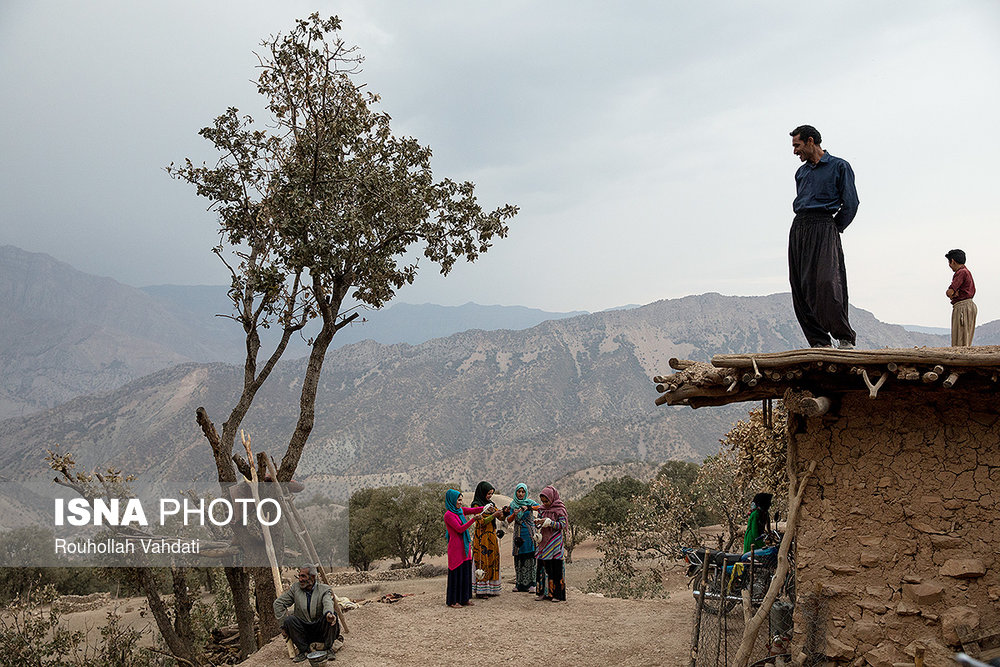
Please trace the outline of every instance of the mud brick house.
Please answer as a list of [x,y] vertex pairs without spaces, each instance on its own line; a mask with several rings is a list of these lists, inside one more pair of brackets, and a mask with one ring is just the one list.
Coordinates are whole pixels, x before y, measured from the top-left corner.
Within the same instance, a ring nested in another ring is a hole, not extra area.
[[860,350],[811,349],[769,354],[715,356],[710,364],[671,359],[672,375],[654,378],[661,395],[656,403],[699,407],[782,397],[789,414],[788,464],[790,475],[802,475],[815,461],[815,469],[803,492],[796,535],[796,598],[792,652],[793,664],[869,665],[883,667],[912,662],[920,647],[926,665],[954,665],[953,654],[963,648],[988,654],[1000,621],[1000,347]]

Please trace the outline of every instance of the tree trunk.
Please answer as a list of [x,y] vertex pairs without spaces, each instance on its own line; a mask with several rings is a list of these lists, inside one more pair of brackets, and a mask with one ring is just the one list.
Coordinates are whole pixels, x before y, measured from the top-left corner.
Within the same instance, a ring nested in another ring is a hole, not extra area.
[[320,275],[314,275],[312,288],[317,307],[322,317],[323,325],[313,342],[308,360],[300,397],[299,418],[278,471],[278,482],[285,483],[290,481],[294,473],[307,440],[314,425],[315,415],[315,402],[321,373],[326,353],[334,335],[338,330],[356,317],[355,313],[338,324],[336,320],[343,300],[350,286],[350,280],[333,285],[328,296]]
[[172,586],[174,593],[174,627],[178,637],[184,644],[191,646],[194,651],[195,645],[195,634],[192,627],[191,610],[193,602],[188,593],[187,576],[186,568],[171,568]]
[[[159,631],[171,654],[188,661],[193,664],[201,664],[192,641],[181,637],[172,623],[166,606],[158,591],[156,578],[151,568],[145,567],[135,568],[139,586],[147,598],[150,610]],[[188,618],[188,628],[190,628],[190,618]]]
[[249,568],[254,584],[257,617],[259,621],[259,631],[262,639],[262,643],[266,643],[279,633],[279,626],[273,610],[273,604],[276,598],[275,584],[274,584],[270,567],[255,567]]
[[306,442],[313,428],[315,419],[315,399],[325,355],[333,336],[333,329],[325,324],[314,341],[308,362],[300,396],[299,418],[278,471],[279,477],[277,481],[284,483],[289,482],[293,476]]
[[[256,359],[260,347],[254,318],[244,319],[247,347],[247,356],[244,367],[244,386],[240,398],[224,424],[221,438],[203,407],[197,409],[197,421],[212,449],[220,483],[234,483],[238,480],[232,457],[236,435],[257,393],[282,355],[293,332],[302,326],[286,327],[280,342],[258,373]],[[314,422],[316,392],[326,352],[335,332],[358,315],[346,319],[338,325],[336,318],[350,283],[336,285],[328,303],[320,278],[313,276],[313,290],[324,324],[313,344],[302,388],[299,418],[275,482],[290,482]],[[232,593],[240,635],[240,657],[244,658],[258,649],[254,629],[254,611],[249,598],[250,576],[248,570],[234,567],[226,567],[226,574]],[[254,576],[258,615],[262,636],[267,639],[278,633],[272,606],[275,595],[273,588],[262,584],[271,578],[267,569],[268,576]],[[254,548],[254,537],[241,530],[234,530],[235,538],[246,554]]]
[[232,593],[235,615],[239,632],[239,656],[241,660],[255,652],[258,648],[254,631],[255,616],[250,600],[249,587],[249,574],[244,568],[236,567],[225,567],[224,569],[227,581]]
[[[223,569],[232,595],[235,614],[240,633],[239,648],[239,655],[242,660],[258,649],[254,630],[254,612],[250,602],[249,587],[249,574],[240,568],[228,566]],[[203,407],[199,407],[196,412],[196,419],[211,447],[217,467],[218,479],[223,486],[237,482],[236,473],[230,457],[235,436],[235,431],[227,446],[219,435],[214,424]],[[239,544],[245,544],[239,537],[235,536]],[[223,425],[225,434],[230,422]]]

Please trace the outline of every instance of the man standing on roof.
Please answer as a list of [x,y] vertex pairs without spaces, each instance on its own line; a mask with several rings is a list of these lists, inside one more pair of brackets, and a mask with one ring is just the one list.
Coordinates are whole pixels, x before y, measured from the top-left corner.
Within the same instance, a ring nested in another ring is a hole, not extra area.
[[977,307],[971,298],[975,295],[975,286],[971,273],[965,265],[966,259],[966,253],[960,249],[951,249],[945,256],[954,274],[953,279],[945,294],[949,297],[953,306],[952,319],[952,346],[971,346],[974,333],[977,314]]
[[793,151],[803,163],[795,174],[797,195],[793,202],[794,219],[790,230],[788,251],[789,273],[794,311],[805,336],[811,347],[831,347],[831,337],[837,340],[839,349],[853,349],[856,342],[856,334],[849,323],[847,278],[840,236],[853,220],[859,205],[852,168],[846,160],[832,156],[821,147],[821,134],[811,125],[802,125],[791,131]]

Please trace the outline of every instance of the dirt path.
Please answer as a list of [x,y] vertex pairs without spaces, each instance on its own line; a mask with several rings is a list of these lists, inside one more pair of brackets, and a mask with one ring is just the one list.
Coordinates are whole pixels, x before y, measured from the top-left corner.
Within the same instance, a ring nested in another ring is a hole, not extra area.
[[[681,572],[668,576],[669,598],[654,600],[624,600],[588,595],[581,591],[598,562],[596,553],[578,549],[577,560],[567,567],[568,603],[536,602],[532,594],[512,592],[513,570],[503,567],[504,592],[497,598],[477,601],[474,607],[450,610],[444,603],[446,577],[383,583],[376,587],[369,585],[338,589],[338,594],[352,598],[376,598],[390,592],[413,595],[392,604],[370,602],[346,613],[351,632],[333,664],[372,667],[403,665],[468,665],[623,666],[658,666],[675,667],[687,664],[693,603]],[[273,642],[243,663],[244,667],[292,664],[281,642]]]

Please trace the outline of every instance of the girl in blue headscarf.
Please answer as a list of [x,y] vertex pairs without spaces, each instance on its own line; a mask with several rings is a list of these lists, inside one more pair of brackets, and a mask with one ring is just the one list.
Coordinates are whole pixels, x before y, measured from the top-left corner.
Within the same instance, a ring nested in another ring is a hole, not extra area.
[[447,584],[446,602],[449,607],[471,606],[472,584],[473,573],[472,571],[471,540],[467,530],[477,521],[475,516],[467,520],[465,514],[475,515],[483,511],[483,507],[473,508],[464,508],[464,498],[460,491],[450,488],[446,493],[446,510],[444,516],[448,537],[447,553],[449,570]]
[[534,592],[534,584],[536,574],[534,528],[531,511],[540,504],[527,497],[528,489],[526,483],[518,483],[513,498],[509,505],[510,512],[505,521],[514,523],[513,555],[514,559],[516,580],[514,592]]

